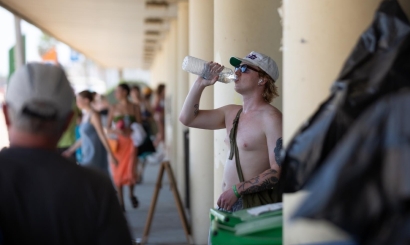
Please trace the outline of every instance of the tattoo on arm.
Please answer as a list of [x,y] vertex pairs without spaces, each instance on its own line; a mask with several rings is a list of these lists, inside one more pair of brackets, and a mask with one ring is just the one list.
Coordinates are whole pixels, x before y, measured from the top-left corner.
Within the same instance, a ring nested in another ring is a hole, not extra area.
[[277,171],[273,169],[269,169],[261,174],[247,181],[240,183],[238,190],[241,194],[249,194],[263,191],[269,189],[273,188],[277,183],[279,180],[278,172]]
[[281,166],[280,156],[282,148],[282,137],[281,137],[277,140],[276,145],[276,146],[274,150],[275,158],[276,162],[279,166],[280,168]]
[[199,112],[199,104],[195,104],[194,107],[195,108],[194,111],[194,116],[197,116]]

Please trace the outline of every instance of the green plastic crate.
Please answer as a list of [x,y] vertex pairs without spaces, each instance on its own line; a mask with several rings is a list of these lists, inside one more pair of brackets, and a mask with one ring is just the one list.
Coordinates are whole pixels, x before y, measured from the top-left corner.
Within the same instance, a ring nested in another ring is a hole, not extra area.
[[272,211],[268,211],[256,216],[249,214],[248,209],[243,210],[232,213],[221,211],[214,209],[210,209],[211,227],[211,234],[210,234],[212,245],[228,245],[232,244],[237,245],[282,245],[282,208],[279,209]]

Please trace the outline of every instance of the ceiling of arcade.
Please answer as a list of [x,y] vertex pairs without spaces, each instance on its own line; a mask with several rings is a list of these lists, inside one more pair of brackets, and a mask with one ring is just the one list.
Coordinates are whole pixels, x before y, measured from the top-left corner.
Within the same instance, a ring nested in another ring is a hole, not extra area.
[[37,0],[33,1],[21,0],[0,0],[0,5],[41,29],[46,33],[65,43],[88,57],[104,67],[113,68],[137,68],[148,69],[169,27],[169,21],[177,16],[176,0],[57,0]]

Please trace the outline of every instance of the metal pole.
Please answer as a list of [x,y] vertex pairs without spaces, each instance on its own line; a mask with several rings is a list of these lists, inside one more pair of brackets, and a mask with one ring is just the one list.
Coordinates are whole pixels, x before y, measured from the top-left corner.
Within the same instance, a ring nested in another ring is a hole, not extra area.
[[22,66],[24,65],[24,60],[23,51],[24,53],[23,46],[23,42],[21,32],[21,28],[20,24],[21,22],[21,18],[15,15],[14,17],[15,23],[15,29],[16,43],[14,51],[15,64],[15,68],[16,70]]

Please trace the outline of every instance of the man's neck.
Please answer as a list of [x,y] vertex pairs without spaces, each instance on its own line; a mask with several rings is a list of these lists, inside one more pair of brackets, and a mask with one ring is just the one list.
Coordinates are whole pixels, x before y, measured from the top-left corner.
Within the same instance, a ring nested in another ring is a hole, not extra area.
[[254,94],[250,94],[252,95],[243,95],[243,113],[254,110],[262,106],[267,104],[267,102],[263,100],[263,98],[262,96],[258,96]]
[[56,149],[57,140],[53,140],[45,136],[41,135],[36,135],[31,133],[25,132],[11,128],[9,130],[9,134],[10,146],[13,147],[35,148],[47,149],[52,150]]

